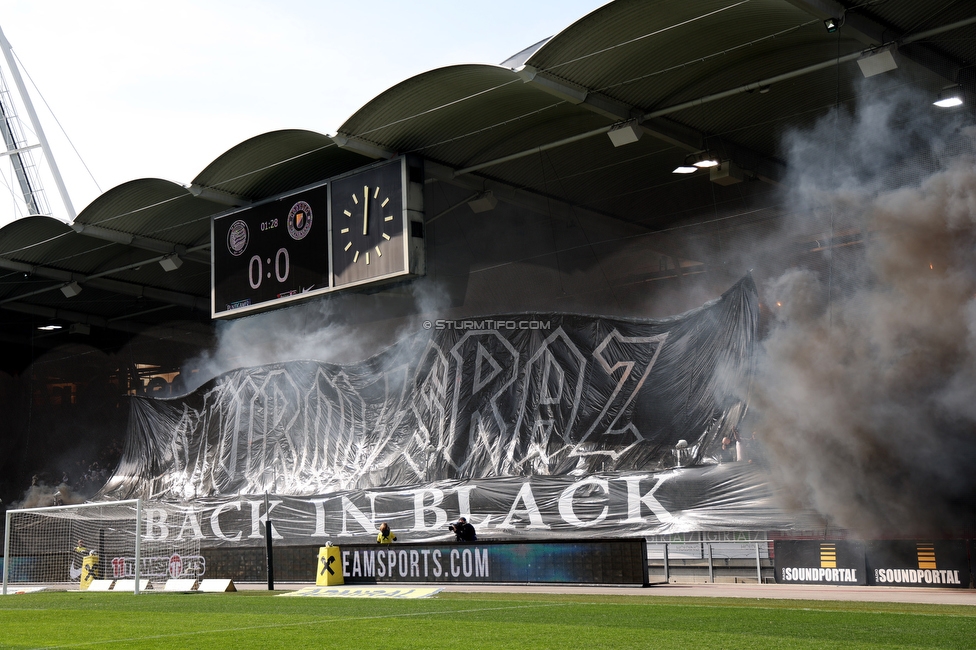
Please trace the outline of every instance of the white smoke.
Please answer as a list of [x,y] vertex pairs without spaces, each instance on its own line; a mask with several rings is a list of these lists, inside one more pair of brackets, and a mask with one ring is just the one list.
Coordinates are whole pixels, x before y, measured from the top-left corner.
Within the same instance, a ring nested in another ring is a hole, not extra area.
[[312,360],[339,363],[355,362],[371,356],[401,339],[423,331],[422,326],[423,315],[436,313],[447,304],[446,293],[434,282],[421,278],[408,284],[374,293],[338,294],[327,298],[315,300],[293,307],[218,323],[217,342],[213,350],[185,363],[184,368],[195,372],[182,372],[185,389],[189,392],[218,375],[234,369],[295,360]]
[[762,298],[775,315],[758,368],[753,397],[757,433],[769,453],[776,478],[794,506],[814,509],[836,524],[868,535],[952,527],[973,514],[976,479],[972,470],[976,453],[976,162],[970,155],[948,153],[948,148],[972,149],[970,137],[956,119],[941,124],[928,103],[904,93],[860,105],[852,116],[839,109],[810,130],[791,135],[791,201],[806,232],[832,234],[836,245],[842,234],[861,233],[863,254],[839,246],[827,247],[825,263],[814,268],[795,268],[766,283]]
[[37,481],[25,490],[20,499],[10,504],[9,509],[45,507],[61,505],[70,505],[84,503],[87,497],[84,493],[77,492],[68,484],[63,482],[52,486],[43,481]]

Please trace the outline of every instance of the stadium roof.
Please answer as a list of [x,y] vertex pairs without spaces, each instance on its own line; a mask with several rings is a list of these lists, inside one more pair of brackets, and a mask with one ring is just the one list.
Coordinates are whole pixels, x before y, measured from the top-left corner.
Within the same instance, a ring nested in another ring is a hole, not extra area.
[[[163,320],[187,320],[208,329],[210,302],[210,221],[214,215],[320,181],[379,159],[410,152],[425,157],[428,181],[454,186],[473,197],[490,190],[496,198],[536,210],[555,203],[571,206],[581,218],[615,219],[642,230],[663,230],[705,210],[734,216],[782,182],[788,172],[780,138],[789,129],[808,126],[834,106],[854,102],[862,73],[858,60],[874,54],[894,57],[902,74],[872,77],[871,93],[884,93],[906,83],[934,96],[949,84],[961,84],[973,106],[976,6],[969,2],[921,2],[909,0],[867,3],[806,0],[617,0],[592,12],[558,34],[532,46],[499,65],[456,65],[429,71],[395,85],[358,110],[331,136],[300,130],[273,131],[240,143],[215,160],[186,186],[157,179],[136,179],[105,192],[68,225],[47,216],[28,217],[0,228],[0,337],[7,342],[42,349],[63,342],[72,323],[84,330],[138,332]],[[710,183],[709,173],[677,176],[671,171],[702,151],[736,164],[743,183]],[[66,329],[40,337],[36,326],[51,321]],[[624,146],[613,145],[609,132],[640,139]],[[176,257],[184,262],[168,273],[159,262]],[[827,18],[840,26],[828,32]]]

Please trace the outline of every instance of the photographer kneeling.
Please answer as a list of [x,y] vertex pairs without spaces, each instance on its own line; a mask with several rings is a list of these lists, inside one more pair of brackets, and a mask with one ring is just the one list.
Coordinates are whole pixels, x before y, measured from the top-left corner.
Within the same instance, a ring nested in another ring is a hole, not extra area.
[[477,539],[475,528],[469,523],[467,521],[465,517],[459,517],[457,522],[448,526],[449,530],[455,533],[457,542],[463,543],[476,541]]

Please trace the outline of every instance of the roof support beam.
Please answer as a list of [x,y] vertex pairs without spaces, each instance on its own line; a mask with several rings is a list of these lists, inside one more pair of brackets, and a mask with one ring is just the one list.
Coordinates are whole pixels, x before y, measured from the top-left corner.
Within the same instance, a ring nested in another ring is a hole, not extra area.
[[461,174],[450,167],[425,159],[425,172],[436,181],[444,182],[476,193],[464,200],[464,203],[487,191],[491,191],[495,197],[508,203],[548,216],[554,206],[558,209],[570,209],[600,219],[610,219],[637,224],[613,215],[603,213],[578,205],[494,180]]
[[186,188],[194,197],[201,198],[215,203],[232,207],[245,207],[251,205],[252,201],[242,196],[210,187],[192,184]]
[[339,148],[350,150],[375,159],[391,159],[396,156],[396,152],[390,150],[355,137],[337,134],[331,137]]
[[[637,120],[643,133],[687,152],[697,152],[708,148],[706,135],[694,129],[663,117],[645,118],[642,110],[608,97],[600,93],[576,86],[529,66],[524,66],[516,72],[525,81],[548,93],[595,113],[619,122]],[[772,181],[782,174],[782,164],[760,153],[732,143],[725,143],[723,155],[739,160],[739,165],[748,168],[758,179]]]
[[67,282],[81,281],[86,278],[83,275],[57,269],[37,266],[4,258],[0,258],[0,269],[4,269],[37,276],[46,279]]
[[596,136],[608,133],[612,129],[614,125],[608,125],[599,128],[542,145],[501,157],[466,167],[453,172],[455,177],[471,173],[482,169],[522,158]]
[[53,268],[32,265],[0,257],[0,268],[29,274],[59,283],[28,293],[19,295],[0,301],[0,306],[21,300],[26,297],[57,290],[68,284],[75,282],[91,287],[125,295],[152,299],[209,313],[211,306],[209,300],[188,294],[110,279],[102,276],[150,263],[157,262],[167,256],[160,256],[155,258],[88,276]]
[[[598,92],[574,85],[530,66],[524,66],[516,71],[525,83],[531,84],[552,95],[615,121],[625,121],[641,118],[642,111],[624,103],[610,98]],[[703,149],[704,137],[700,132],[682,125],[664,120],[656,120],[639,124],[644,133],[687,151],[699,151]]]
[[52,308],[40,305],[26,303],[12,302],[0,304],[0,309],[36,316],[52,320],[58,320],[126,332],[132,334],[151,335],[151,330],[147,330],[146,325],[134,322],[126,318],[120,318],[108,319],[82,312]]
[[89,286],[120,294],[136,297],[146,298],[189,308],[203,312],[210,312],[211,306],[209,298],[204,298],[168,290],[142,285],[138,285],[106,278],[98,278],[86,281]]
[[53,308],[40,305],[18,302],[9,302],[0,305],[1,308],[11,311],[39,316],[49,319],[56,320],[60,320],[102,327],[108,327],[108,320],[104,318],[85,313]]
[[177,254],[186,259],[209,265],[211,257],[200,246],[189,249],[181,245],[110,229],[99,226],[74,222],[70,227],[79,234],[103,241],[107,241],[166,255]]
[[574,105],[578,105],[586,101],[590,91],[585,87],[572,84],[545,74],[540,74],[540,71],[532,66],[525,65],[515,71],[524,83],[531,83],[551,94]]

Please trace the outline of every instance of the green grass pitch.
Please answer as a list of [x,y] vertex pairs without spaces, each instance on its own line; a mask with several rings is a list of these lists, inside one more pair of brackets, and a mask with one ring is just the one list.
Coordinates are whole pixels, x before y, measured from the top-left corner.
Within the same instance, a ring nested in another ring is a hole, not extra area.
[[877,603],[625,596],[476,593],[444,593],[422,600],[322,598],[280,598],[265,590],[218,594],[190,593],[124,594],[68,592],[44,592],[0,597],[0,648],[264,648],[364,648],[399,649],[426,648],[555,648],[564,649],[683,648],[973,648],[976,644],[976,607]]

